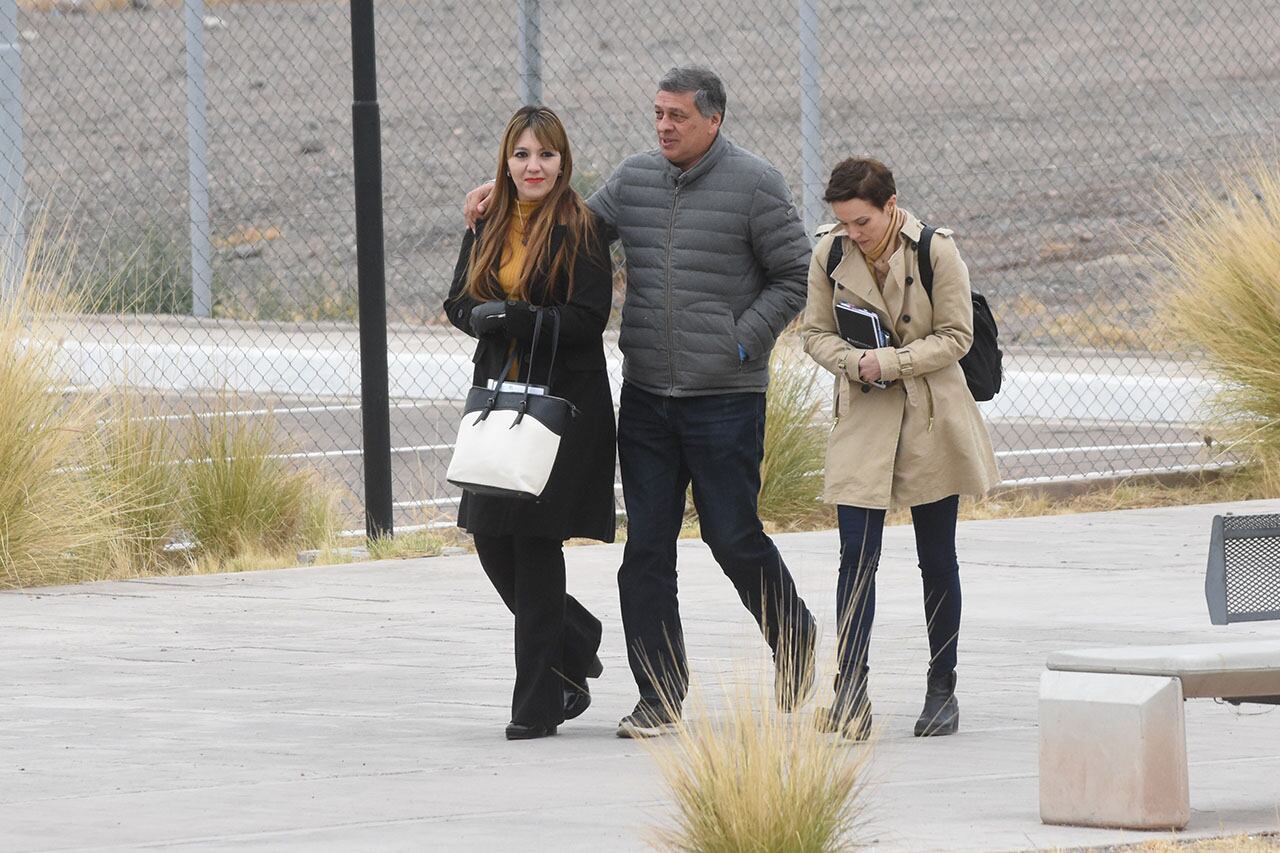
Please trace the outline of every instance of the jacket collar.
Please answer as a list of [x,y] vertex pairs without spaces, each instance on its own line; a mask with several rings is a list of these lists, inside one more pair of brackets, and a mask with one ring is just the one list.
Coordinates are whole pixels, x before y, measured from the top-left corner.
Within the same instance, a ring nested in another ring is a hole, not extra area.
[[900,230],[900,234],[907,238],[913,244],[917,244],[921,238],[924,225],[921,221],[908,211],[903,209],[905,216],[904,223]]
[[709,149],[695,165],[686,171],[681,171],[679,167],[666,160],[666,171],[669,178],[677,185],[686,186],[711,170],[725,155],[732,146],[722,130],[717,133]]

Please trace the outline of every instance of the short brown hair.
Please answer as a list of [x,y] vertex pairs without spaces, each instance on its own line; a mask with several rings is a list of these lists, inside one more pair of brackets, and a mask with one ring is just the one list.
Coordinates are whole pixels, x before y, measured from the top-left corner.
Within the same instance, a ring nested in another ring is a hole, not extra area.
[[823,198],[827,203],[857,199],[863,200],[883,210],[890,197],[896,194],[896,187],[892,171],[880,161],[872,158],[847,158],[832,170]]

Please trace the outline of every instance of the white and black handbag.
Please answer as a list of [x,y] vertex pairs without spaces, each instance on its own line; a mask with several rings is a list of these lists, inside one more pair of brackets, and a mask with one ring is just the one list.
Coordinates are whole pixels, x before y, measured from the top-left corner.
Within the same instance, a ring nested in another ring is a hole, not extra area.
[[537,499],[545,489],[558,454],[561,438],[570,419],[578,415],[575,408],[568,400],[550,395],[549,386],[532,385],[533,369],[544,316],[550,313],[553,325],[552,352],[546,375],[549,379],[555,362],[559,335],[559,312],[553,308],[537,310],[525,381],[521,383],[505,381],[517,354],[513,351],[492,387],[473,386],[468,393],[453,452],[446,476],[449,482],[477,494],[530,499]]

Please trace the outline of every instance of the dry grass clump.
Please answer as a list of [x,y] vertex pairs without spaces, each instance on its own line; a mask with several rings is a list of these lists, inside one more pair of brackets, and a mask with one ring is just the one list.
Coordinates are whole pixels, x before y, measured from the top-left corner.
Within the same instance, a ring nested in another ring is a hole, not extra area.
[[[335,493],[312,474],[288,469],[268,422],[246,425],[222,418],[196,428],[191,448],[183,448],[161,419],[149,416],[133,392],[123,389],[109,403],[103,394],[70,387],[61,361],[59,317],[86,309],[84,289],[72,286],[73,257],[36,227],[32,233],[23,269],[10,276],[0,268],[0,279],[12,282],[0,305],[0,461],[0,587],[19,588],[113,578],[198,571],[249,554],[296,562],[296,548],[326,545],[336,530]],[[173,547],[194,539],[194,551]]]
[[825,462],[826,436],[817,419],[825,398],[816,392],[820,368],[811,362],[800,352],[784,343],[774,349],[766,398],[767,409],[759,500],[759,516],[781,529],[803,524],[823,510],[820,500]]
[[57,334],[49,319],[67,308],[65,283],[68,266],[66,257],[48,256],[37,262],[34,251],[16,276],[0,267],[0,282],[10,277],[13,287],[0,301],[0,444],[0,586],[59,583],[95,570],[112,535],[107,511],[96,500],[84,466],[94,431],[96,400],[79,395],[65,395],[58,365]]
[[863,821],[863,794],[872,750],[818,730],[813,716],[799,709],[789,714],[778,709],[773,686],[748,676],[723,689],[728,707],[716,713],[701,698],[688,699],[674,734],[642,743],[653,756],[673,799],[673,824],[653,828],[652,840],[659,849],[704,853],[825,853],[853,848]]
[[440,532],[426,528],[399,533],[388,537],[370,539],[366,542],[370,557],[375,560],[392,559],[407,559],[434,556],[438,556],[443,550],[447,543],[446,537]]
[[1156,237],[1157,246],[1173,266],[1165,282],[1168,292],[1161,312],[1174,337],[1201,353],[1226,385],[1216,398],[1216,414],[1221,426],[1238,444],[1238,448],[1255,458],[1272,484],[1280,485],[1280,170],[1260,163],[1246,174],[1228,179],[1216,192],[1200,185],[1178,196],[1192,201],[1169,205],[1176,210],[1167,226]]
[[337,530],[336,495],[309,471],[294,469],[281,455],[271,418],[240,418],[226,406],[211,418],[195,420],[186,474],[185,525],[200,558],[226,562],[253,553],[277,555],[331,542]]
[[182,523],[183,473],[179,448],[168,428],[131,395],[121,394],[111,401],[101,423],[95,455],[88,472],[99,502],[109,513],[108,521],[113,529],[111,545],[118,566],[127,568],[127,574],[147,575],[171,572],[180,565],[182,557],[166,547],[178,536]]

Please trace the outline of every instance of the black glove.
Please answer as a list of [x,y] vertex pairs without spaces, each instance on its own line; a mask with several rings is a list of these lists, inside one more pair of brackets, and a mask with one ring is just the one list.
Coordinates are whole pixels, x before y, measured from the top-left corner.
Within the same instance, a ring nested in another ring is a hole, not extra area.
[[470,315],[470,324],[473,332],[477,337],[504,336],[507,330],[506,319],[506,303],[498,301],[490,301],[481,303],[473,308]]
[[538,308],[527,302],[508,300],[506,304],[506,330],[509,336],[526,344],[531,343],[533,335],[534,325]]

